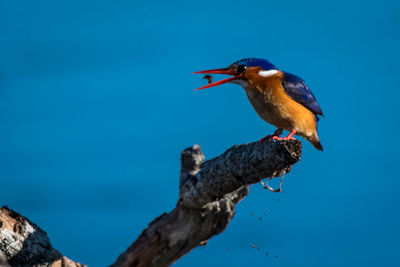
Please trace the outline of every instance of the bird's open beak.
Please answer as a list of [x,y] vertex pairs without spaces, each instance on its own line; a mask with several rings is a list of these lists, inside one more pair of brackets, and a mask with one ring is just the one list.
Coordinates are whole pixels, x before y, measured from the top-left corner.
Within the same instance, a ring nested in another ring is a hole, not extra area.
[[227,68],[224,68],[222,69],[205,70],[201,71],[193,72],[193,74],[218,74],[233,75],[233,77],[228,78],[212,83],[206,85],[198,88],[194,90],[199,90],[208,88],[220,85],[234,80],[240,77],[242,74],[239,73],[231,70]]

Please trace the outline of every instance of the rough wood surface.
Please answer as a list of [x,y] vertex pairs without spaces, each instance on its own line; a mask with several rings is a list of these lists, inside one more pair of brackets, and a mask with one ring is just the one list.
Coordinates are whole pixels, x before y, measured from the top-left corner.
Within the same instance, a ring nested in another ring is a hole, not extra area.
[[297,141],[286,141],[274,142],[265,142],[262,146],[257,142],[232,147],[220,156],[202,163],[205,158],[198,144],[184,150],[181,157],[180,198],[175,208],[168,214],[164,213],[149,224],[148,228],[144,230],[134,243],[122,254],[112,266],[119,267],[138,266],[136,267],[154,266],[161,267],[170,265],[194,248],[201,245],[205,245],[211,237],[223,231],[228,225],[234,214],[235,205],[248,194],[248,185],[259,182],[262,178],[280,176],[290,171],[292,165],[301,159],[301,143]]
[[[290,171],[292,165],[301,159],[301,143],[297,141],[275,141],[265,142],[261,145],[257,142],[232,147],[221,155],[203,163],[204,157],[200,147],[196,145],[184,150],[181,155],[180,196],[175,208],[171,212],[162,214],[150,223],[131,246],[122,254],[118,258],[112,267],[123,267],[134,266],[141,267],[150,266],[161,267],[170,265],[194,248],[206,244],[211,237],[221,232],[226,228],[233,217],[236,204],[248,194],[248,186],[258,182],[263,178],[280,176]],[[85,265],[73,262],[61,254],[52,247],[45,232],[24,217],[4,206],[0,211],[0,266],[32,266],[39,267],[50,266],[81,267]]]
[[84,267],[84,265],[74,262],[62,255],[52,247],[46,233],[33,223],[26,218],[4,206],[0,210],[0,266],[3,267],[13,266],[58,267]]

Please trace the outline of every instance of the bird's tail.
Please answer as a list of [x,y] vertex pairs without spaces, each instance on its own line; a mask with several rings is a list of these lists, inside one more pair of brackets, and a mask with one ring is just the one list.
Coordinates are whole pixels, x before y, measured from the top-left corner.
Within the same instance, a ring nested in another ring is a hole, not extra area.
[[321,143],[317,134],[312,135],[311,137],[307,138],[315,148],[321,151],[323,151],[323,147],[322,147]]

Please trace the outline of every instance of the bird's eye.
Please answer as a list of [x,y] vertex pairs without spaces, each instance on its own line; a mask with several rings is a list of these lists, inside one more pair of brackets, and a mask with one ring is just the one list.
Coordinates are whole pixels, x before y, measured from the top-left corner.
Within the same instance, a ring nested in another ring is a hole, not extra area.
[[246,70],[247,68],[247,66],[243,65],[239,65],[237,69],[237,72],[242,72]]

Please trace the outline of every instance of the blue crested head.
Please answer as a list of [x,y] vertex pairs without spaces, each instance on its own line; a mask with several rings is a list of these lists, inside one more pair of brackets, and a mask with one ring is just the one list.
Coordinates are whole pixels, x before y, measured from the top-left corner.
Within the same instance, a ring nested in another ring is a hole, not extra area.
[[247,82],[245,75],[248,68],[255,67],[261,67],[262,71],[257,68],[258,72],[258,75],[265,77],[273,75],[279,72],[278,68],[267,60],[259,58],[247,58],[236,61],[226,68],[214,69],[199,71],[193,73],[198,74],[221,74],[232,75],[233,77],[228,78],[215,82],[209,81],[209,84],[196,89],[197,90],[208,88],[223,84],[228,82],[233,83],[239,84],[244,87]]
[[254,67],[258,66],[267,71],[270,70],[278,70],[278,68],[267,60],[266,59],[254,58],[245,58],[232,63],[237,65],[239,69],[245,69],[249,67]]

